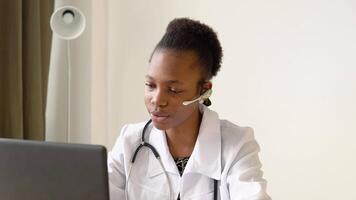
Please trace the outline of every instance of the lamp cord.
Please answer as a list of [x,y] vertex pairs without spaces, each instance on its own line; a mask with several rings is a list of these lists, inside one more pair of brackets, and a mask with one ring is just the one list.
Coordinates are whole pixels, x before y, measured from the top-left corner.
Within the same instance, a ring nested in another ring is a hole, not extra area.
[[71,70],[70,53],[70,42],[71,41],[67,40],[67,73],[68,77],[67,84],[67,133],[66,137],[67,143],[70,143],[71,135],[70,127],[71,123],[70,124],[71,120],[71,100]]

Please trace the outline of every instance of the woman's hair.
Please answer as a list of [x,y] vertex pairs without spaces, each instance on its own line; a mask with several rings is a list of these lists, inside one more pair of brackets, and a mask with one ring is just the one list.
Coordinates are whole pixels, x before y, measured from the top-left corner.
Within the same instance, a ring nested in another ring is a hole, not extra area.
[[203,67],[204,79],[210,79],[217,74],[221,66],[222,58],[222,48],[218,39],[216,33],[213,29],[206,25],[198,21],[187,18],[178,18],[171,21],[167,27],[164,35],[155,48],[153,52],[157,50],[164,49],[170,49],[180,51],[194,51],[197,55],[202,66]]

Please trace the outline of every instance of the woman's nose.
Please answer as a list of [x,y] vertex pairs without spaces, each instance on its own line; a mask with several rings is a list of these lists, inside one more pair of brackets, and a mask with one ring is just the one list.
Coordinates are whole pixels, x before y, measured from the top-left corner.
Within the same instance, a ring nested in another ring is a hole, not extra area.
[[153,94],[153,96],[151,100],[151,103],[156,106],[159,107],[166,106],[168,104],[167,99],[165,96],[164,92],[160,90],[156,90]]

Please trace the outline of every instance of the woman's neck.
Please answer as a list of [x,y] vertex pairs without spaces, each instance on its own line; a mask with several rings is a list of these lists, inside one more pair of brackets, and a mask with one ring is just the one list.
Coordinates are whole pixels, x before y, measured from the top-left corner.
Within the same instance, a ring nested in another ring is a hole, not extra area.
[[174,159],[175,158],[179,158],[186,157],[190,156],[193,150],[198,136],[202,115],[199,110],[200,109],[196,109],[192,115],[179,126],[171,129],[166,130],[167,142],[170,152]]

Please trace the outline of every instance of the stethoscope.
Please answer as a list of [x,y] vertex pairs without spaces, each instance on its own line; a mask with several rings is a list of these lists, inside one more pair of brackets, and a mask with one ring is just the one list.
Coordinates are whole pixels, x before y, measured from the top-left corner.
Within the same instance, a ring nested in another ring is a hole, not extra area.
[[[163,165],[159,154],[155,147],[153,146],[149,143],[145,141],[145,134],[148,127],[151,124],[152,120],[150,119],[145,125],[142,131],[141,138],[141,142],[137,148],[136,149],[131,160],[131,164],[129,170],[128,176],[126,182],[126,188],[127,188],[128,184],[129,177],[130,177],[132,167],[140,150],[144,147],[145,147],[149,148],[159,162],[162,169],[165,175],[166,179],[168,183],[169,191],[169,196],[170,200],[173,200],[172,195],[171,185],[169,179],[168,180],[168,175]],[[197,101],[200,101],[205,100],[209,98],[212,92],[213,91],[209,90],[202,95],[198,98],[194,100],[190,101],[187,101],[183,102],[183,105],[188,105]],[[217,200],[217,188],[218,182],[216,179],[212,179],[214,180],[214,200]],[[126,190],[125,188],[125,194],[127,200],[128,198],[127,193],[127,189]]]

